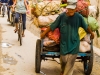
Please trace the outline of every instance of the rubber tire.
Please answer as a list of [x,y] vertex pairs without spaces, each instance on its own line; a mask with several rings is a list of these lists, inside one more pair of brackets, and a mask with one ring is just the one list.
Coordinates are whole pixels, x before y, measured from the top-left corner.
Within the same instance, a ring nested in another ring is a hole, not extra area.
[[2,15],[4,18],[4,6],[2,9]]
[[4,18],[4,13],[3,16]]
[[16,15],[12,14],[12,25],[14,28],[15,24],[15,16]]
[[22,44],[22,22],[20,25],[20,47]]
[[36,73],[40,73],[41,61],[41,40],[39,38],[36,42],[36,48],[35,61],[35,71]]
[[[91,45],[91,52],[90,53],[91,53],[91,56],[89,56],[89,60],[87,59],[88,58],[88,56],[84,57],[83,66],[84,66],[84,73],[85,73],[85,75],[90,75],[92,71],[92,68],[93,68],[93,45]],[[87,66],[89,66],[87,67]],[[93,44],[93,43],[92,43]],[[87,68],[87,69],[86,69]]]
[[23,25],[19,24],[18,35],[18,41],[20,41],[20,47],[22,44],[22,26]]

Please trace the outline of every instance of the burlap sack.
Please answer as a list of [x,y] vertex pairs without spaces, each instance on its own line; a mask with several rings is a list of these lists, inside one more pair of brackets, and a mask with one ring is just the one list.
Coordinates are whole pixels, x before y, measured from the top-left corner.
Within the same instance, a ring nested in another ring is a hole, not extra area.
[[39,16],[38,19],[38,24],[40,27],[43,26],[48,26],[49,25],[56,20],[56,18],[60,15],[55,14],[57,15],[53,15],[43,16]]
[[38,20],[36,17],[34,17],[33,22],[34,25],[38,27],[39,27]]
[[60,8],[59,10],[60,6],[60,3],[62,2],[58,1],[44,1],[42,2],[37,3],[35,7],[36,7],[36,10],[34,11],[35,15],[40,16],[41,15],[46,16],[51,14],[55,14],[59,13]]

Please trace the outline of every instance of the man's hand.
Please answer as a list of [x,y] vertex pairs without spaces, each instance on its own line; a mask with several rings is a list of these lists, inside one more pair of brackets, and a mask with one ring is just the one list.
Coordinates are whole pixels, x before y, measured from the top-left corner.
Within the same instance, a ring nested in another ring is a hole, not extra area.
[[43,39],[45,38],[45,32],[41,33],[41,37],[40,35],[41,39]]
[[41,39],[45,38],[46,34],[51,30],[49,26],[46,30],[46,32],[45,30],[42,34],[41,32],[41,37],[40,35]]
[[30,12],[31,11],[27,10],[26,13],[29,14]]
[[90,38],[90,39],[94,39],[94,33],[92,31]]
[[94,34],[88,25],[87,31],[91,34],[90,39],[94,39]]

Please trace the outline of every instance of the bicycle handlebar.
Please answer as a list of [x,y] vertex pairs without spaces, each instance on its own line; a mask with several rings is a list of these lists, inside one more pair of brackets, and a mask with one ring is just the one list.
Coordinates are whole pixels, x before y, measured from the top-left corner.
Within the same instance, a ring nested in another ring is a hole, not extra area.
[[0,3],[2,5],[8,5],[8,3]]

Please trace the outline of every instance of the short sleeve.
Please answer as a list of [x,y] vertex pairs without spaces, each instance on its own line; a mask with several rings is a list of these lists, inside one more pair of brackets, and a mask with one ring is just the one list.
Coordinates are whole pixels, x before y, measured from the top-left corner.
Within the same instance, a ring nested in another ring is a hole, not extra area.
[[52,31],[59,27],[61,19],[61,15],[59,15],[56,19],[50,26],[50,27]]
[[87,31],[88,26],[85,21],[83,17],[81,15],[81,20],[80,18],[81,22],[80,20],[81,24],[80,24],[82,28],[86,31]]

